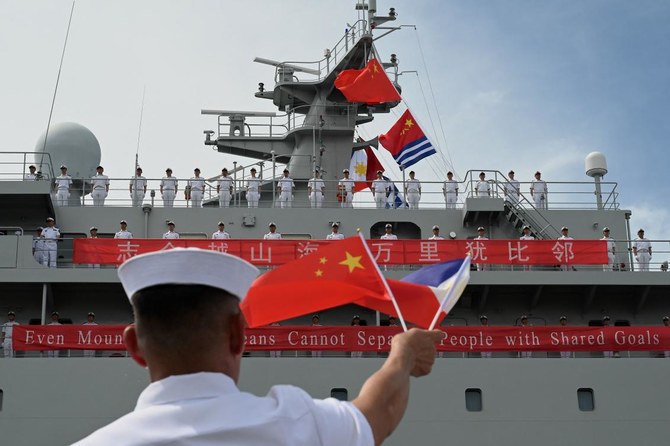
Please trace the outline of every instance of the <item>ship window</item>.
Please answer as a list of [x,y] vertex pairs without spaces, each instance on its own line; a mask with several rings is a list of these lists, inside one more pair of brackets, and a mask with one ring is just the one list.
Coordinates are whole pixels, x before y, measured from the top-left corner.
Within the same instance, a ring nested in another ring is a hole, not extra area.
[[580,411],[594,411],[594,398],[593,389],[589,388],[579,388],[577,391],[578,402],[578,406]]
[[482,411],[482,394],[481,389],[473,388],[469,388],[465,390],[465,398],[466,408],[468,411],[477,412]]
[[331,397],[341,401],[348,401],[348,390],[345,388],[332,388],[331,391]]

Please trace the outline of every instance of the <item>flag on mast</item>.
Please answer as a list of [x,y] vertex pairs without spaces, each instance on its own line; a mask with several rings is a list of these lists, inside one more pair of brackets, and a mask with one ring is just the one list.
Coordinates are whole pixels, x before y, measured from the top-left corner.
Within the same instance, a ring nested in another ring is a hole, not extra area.
[[413,165],[422,159],[437,153],[435,149],[408,109],[407,109],[400,118],[391,128],[386,134],[380,135],[379,141],[392,155],[402,170]]
[[339,73],[334,83],[336,88],[342,92],[348,102],[360,102],[370,104],[375,104],[387,102],[394,102],[402,100],[399,93],[389,79],[382,67],[376,59],[371,59],[367,64],[365,68],[358,70],[352,69],[344,70]]
[[372,182],[376,177],[376,172],[380,170],[383,172],[385,170],[378,159],[371,147],[365,147],[367,148],[357,150],[353,152],[349,169],[351,174],[351,178],[355,181],[354,191],[358,192],[370,187]]

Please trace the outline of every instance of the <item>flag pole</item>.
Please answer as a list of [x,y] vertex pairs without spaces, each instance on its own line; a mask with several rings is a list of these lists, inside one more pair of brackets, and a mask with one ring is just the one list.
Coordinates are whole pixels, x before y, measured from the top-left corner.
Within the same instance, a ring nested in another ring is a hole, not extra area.
[[357,229],[357,233],[361,240],[369,257],[376,269],[383,283],[386,290],[389,295],[400,320],[404,332],[408,331],[408,329],[399,307],[393,293],[381,271],[377,263],[373,257],[364,237],[360,230],[361,229]]

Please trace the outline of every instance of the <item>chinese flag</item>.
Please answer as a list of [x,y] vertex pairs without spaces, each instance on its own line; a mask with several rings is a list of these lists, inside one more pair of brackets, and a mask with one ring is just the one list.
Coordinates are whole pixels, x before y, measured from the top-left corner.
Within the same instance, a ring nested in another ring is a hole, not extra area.
[[374,104],[388,102],[400,101],[401,97],[376,59],[371,59],[368,63],[365,68],[358,70],[351,69],[340,72],[335,81],[335,87],[339,89],[349,102],[360,102],[370,104]]
[[262,275],[253,283],[241,305],[249,326],[253,328],[338,306],[360,301],[370,303],[390,300],[381,276],[373,260],[369,255],[363,237],[355,236],[323,247],[311,254],[283,265]]

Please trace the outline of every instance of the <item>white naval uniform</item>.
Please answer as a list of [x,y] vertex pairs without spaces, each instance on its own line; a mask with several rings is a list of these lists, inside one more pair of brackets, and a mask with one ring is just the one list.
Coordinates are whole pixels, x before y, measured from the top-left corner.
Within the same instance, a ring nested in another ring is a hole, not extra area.
[[475,189],[476,191],[476,196],[479,197],[490,197],[491,195],[491,187],[487,180],[480,180],[476,185]]
[[132,202],[132,207],[139,207],[142,205],[145,195],[146,188],[147,184],[147,179],[143,176],[134,176],[130,181],[130,194]]
[[443,188],[443,192],[445,197],[446,203],[447,208],[455,208],[456,206],[458,194],[458,185],[457,181],[453,180],[445,180]]
[[437,235],[432,235],[430,238],[429,236],[429,240],[444,240],[444,237]]
[[[476,264],[476,267],[477,271],[485,271],[489,270],[489,265],[487,264]],[[489,240],[487,237],[479,236],[477,237],[475,237],[474,240],[482,241]]]
[[37,180],[37,176],[29,173],[24,175],[24,180],[27,181],[35,181]]
[[109,185],[110,183],[107,175],[101,174],[103,175],[97,174],[91,178],[92,182],[92,189],[91,196],[93,200],[93,206],[104,206],[105,198],[107,197]]
[[178,239],[180,238],[179,233],[178,233],[175,231],[169,231],[165,233],[164,233],[162,237],[164,239]]
[[271,232],[268,233],[263,236],[264,240],[278,240],[282,239],[282,237],[280,233],[276,232],[273,233]]
[[[83,350],[83,356],[86,357],[95,357],[95,350]],[[99,325],[95,322],[86,322],[81,325]]]
[[247,189],[246,196],[249,208],[257,208],[259,203],[260,195],[260,179],[256,177],[252,177],[247,180],[246,191]]
[[233,187],[233,179],[228,176],[222,177],[218,180],[219,198],[219,207],[223,207],[225,208],[229,207],[232,195]]
[[636,238],[633,243],[633,248],[635,248],[635,257],[638,263],[638,271],[649,271],[649,264],[652,257],[651,250],[651,244],[648,239],[644,238]]
[[[98,269],[100,268],[100,264],[88,264],[88,267],[92,269]],[[95,239],[99,238],[97,236],[93,237],[89,236],[89,239]]]
[[335,233],[331,232],[331,233],[327,235],[326,239],[329,240],[342,240],[345,238],[344,234],[337,232],[339,233]]
[[173,207],[177,189],[178,187],[178,179],[175,177],[169,176],[171,177],[163,177],[160,184],[162,192],[162,196],[164,207]]
[[608,272],[614,271],[612,270],[616,261],[615,250],[616,249],[614,239],[610,237],[603,236],[601,240],[607,241],[607,247],[608,263],[603,265],[603,271]]
[[133,237],[132,233],[126,230],[121,230],[117,232],[116,231],[114,238],[117,239],[132,239]]
[[341,208],[352,208],[353,206],[354,187],[355,181],[351,178],[342,178],[338,183],[338,192],[345,195],[341,199]]
[[54,227],[46,227],[42,230],[41,237],[44,241],[44,249],[43,251],[44,255],[43,259],[44,265],[50,268],[56,268],[57,264],[57,241],[60,237],[60,233],[58,228]]
[[419,203],[421,196],[421,182],[417,179],[411,179],[406,181],[407,196],[407,200],[410,209],[416,209],[419,207]]
[[520,182],[516,180],[509,180],[505,185],[505,191],[507,200],[514,204],[518,203],[520,195]]
[[292,207],[293,193],[295,186],[293,179],[289,177],[283,177],[277,181],[277,186],[279,189],[279,198],[278,198],[281,208],[288,208]]
[[190,195],[192,207],[197,208],[202,207],[202,202],[204,194],[205,188],[205,179],[202,177],[193,177],[188,180],[187,184],[190,188]]
[[382,240],[398,240],[398,239],[397,235],[393,234],[384,234],[379,238]]
[[545,181],[541,180],[533,180],[531,183],[531,191],[533,196],[534,206],[538,209],[547,209],[547,186]]
[[2,344],[3,350],[3,354],[5,358],[10,358],[14,357],[14,353],[12,341],[13,335],[13,328],[15,325],[19,325],[19,323],[15,321],[6,321],[2,326],[2,333],[4,333],[4,339]]
[[319,178],[313,178],[308,181],[309,198],[310,206],[313,208],[321,208],[323,203],[325,184],[323,180]]
[[212,234],[212,239],[220,239],[218,240],[225,239],[229,239],[231,238],[229,234],[225,231],[217,231]]
[[266,396],[261,397],[239,390],[232,379],[221,373],[202,372],[193,374],[171,376],[152,383],[141,393],[134,410],[73,445],[82,446],[194,445],[205,446],[223,445],[334,446],[373,446],[374,442],[372,431],[366,418],[352,403],[329,398],[322,400],[314,399],[301,389],[293,386],[273,386]]
[[[564,240],[568,241],[573,240],[573,238],[569,236],[563,236],[563,235],[559,237],[558,240]],[[571,268],[569,264],[567,263],[561,266],[561,268],[562,270],[567,271]]]
[[[46,351],[48,359],[49,358],[54,358],[59,356],[59,350],[48,350],[49,351]],[[50,322],[50,323],[46,325],[61,325],[61,323],[59,322]]]
[[386,207],[387,199],[387,193],[389,185],[387,181],[383,179],[376,179],[372,181],[372,190],[377,209],[382,209]]
[[60,175],[54,179],[57,192],[56,193],[56,198],[57,206],[67,206],[70,195],[69,189],[72,184],[72,179],[70,175],[64,174],[66,175]]
[[[522,235],[520,238],[520,240],[528,241],[533,240],[535,240],[535,237],[529,234],[530,235]],[[530,265],[524,265],[524,271],[528,271],[532,270],[532,266]]]
[[36,262],[41,265],[45,265],[45,251],[46,249],[45,244],[45,240],[40,237],[33,237],[32,250],[33,248],[33,256]]

